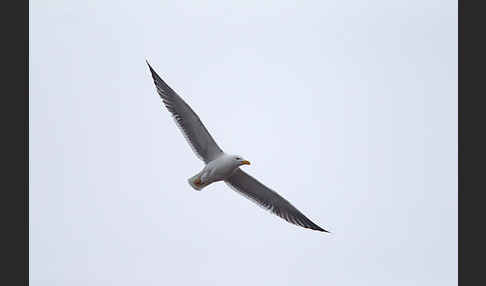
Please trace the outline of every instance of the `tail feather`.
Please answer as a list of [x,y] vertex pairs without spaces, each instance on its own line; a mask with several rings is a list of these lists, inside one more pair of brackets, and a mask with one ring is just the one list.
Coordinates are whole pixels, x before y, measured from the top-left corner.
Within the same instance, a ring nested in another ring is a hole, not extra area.
[[201,190],[209,184],[201,183],[197,184],[198,180],[200,183],[200,175],[199,173],[195,175],[188,179],[189,184],[196,190],[199,191]]

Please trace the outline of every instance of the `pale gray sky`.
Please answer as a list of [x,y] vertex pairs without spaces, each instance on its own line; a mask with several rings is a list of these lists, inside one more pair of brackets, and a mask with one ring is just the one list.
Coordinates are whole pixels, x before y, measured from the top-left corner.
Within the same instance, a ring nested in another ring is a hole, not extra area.
[[[416,285],[457,285],[457,0],[376,1],[339,0],[325,1],[85,1],[46,0],[30,2],[30,285]],[[253,163],[244,169],[281,194],[315,222],[333,233],[329,235],[296,227],[265,211],[219,182],[197,193],[186,182],[202,167],[160,101],[145,63],[147,57],[155,69],[196,111],[224,151],[241,154]]]

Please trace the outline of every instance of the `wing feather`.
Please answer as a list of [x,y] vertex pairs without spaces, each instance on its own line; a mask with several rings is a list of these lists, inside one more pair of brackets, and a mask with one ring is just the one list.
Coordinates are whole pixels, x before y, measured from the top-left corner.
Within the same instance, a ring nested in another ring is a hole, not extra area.
[[251,176],[240,169],[237,169],[235,173],[230,178],[225,181],[231,188],[256,203],[263,208],[270,211],[288,222],[302,227],[325,232],[329,232],[315,224],[284,198],[274,191],[270,189]]
[[207,163],[211,161],[220,155],[222,151],[217,144],[199,118],[199,117],[185,101],[171,88],[166,84],[147,62],[158,93],[161,98],[163,103],[172,115],[174,120],[197,157]]

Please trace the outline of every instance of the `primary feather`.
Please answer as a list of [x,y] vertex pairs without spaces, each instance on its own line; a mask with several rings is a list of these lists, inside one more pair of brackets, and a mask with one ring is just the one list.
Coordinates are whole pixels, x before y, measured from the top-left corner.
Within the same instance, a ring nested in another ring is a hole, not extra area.
[[201,121],[198,116],[184,100],[166,84],[147,62],[158,93],[162,99],[162,101],[166,107],[172,114],[176,123],[183,133],[184,136],[198,157],[207,163],[213,160],[222,153],[222,151],[217,144]]

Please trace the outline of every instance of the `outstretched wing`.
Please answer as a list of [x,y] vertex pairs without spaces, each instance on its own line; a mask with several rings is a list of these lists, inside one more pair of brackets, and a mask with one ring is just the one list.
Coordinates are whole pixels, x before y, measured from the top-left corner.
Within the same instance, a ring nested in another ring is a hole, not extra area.
[[176,123],[183,133],[184,136],[197,156],[206,163],[210,162],[223,152],[222,151],[203,124],[196,113],[191,108],[179,95],[166,84],[147,62],[153,78],[157,91],[166,107],[172,114]]
[[286,220],[287,222],[307,228],[324,232],[328,232],[317,225],[310,220],[289,202],[277,193],[264,185],[240,169],[237,169],[235,173],[228,179],[225,182],[231,187],[239,193],[245,196],[259,205]]

